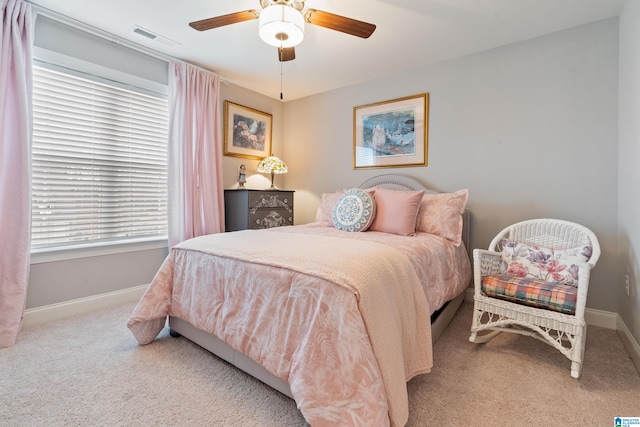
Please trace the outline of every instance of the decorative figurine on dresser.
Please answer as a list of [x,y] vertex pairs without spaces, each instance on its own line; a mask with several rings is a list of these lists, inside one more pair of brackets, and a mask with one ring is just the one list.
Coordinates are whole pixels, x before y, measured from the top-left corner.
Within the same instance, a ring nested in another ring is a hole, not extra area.
[[243,189],[245,188],[246,178],[246,167],[243,163],[243,165],[240,165],[238,175],[238,188]]
[[256,190],[248,189],[236,190],[224,190],[225,208],[225,228],[226,232],[248,229],[262,229],[289,225],[293,225],[293,191],[283,190]]

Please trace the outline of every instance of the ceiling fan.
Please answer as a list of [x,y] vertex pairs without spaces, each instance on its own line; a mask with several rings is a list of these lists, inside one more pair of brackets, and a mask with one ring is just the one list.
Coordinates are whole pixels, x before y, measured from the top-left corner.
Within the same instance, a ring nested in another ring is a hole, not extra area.
[[376,25],[315,9],[304,9],[305,0],[259,0],[262,10],[247,10],[196,21],[189,23],[191,27],[199,31],[203,31],[259,18],[259,35],[265,42],[278,48],[278,58],[281,62],[295,59],[295,52],[294,47],[301,42],[304,36],[304,24],[307,23],[338,31],[358,37],[367,38],[375,31]]

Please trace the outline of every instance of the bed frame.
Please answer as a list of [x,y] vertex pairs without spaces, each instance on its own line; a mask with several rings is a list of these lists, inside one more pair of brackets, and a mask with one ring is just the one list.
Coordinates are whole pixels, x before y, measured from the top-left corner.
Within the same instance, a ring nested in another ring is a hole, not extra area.
[[[184,320],[174,317],[169,317],[170,334],[175,337],[183,336],[276,390],[293,399],[288,382],[276,377],[252,359],[242,353],[235,350],[226,343],[215,336],[196,328]],[[426,187],[418,181],[410,177],[401,175],[388,174],[374,177],[363,182],[359,187],[364,189],[379,186],[388,189],[410,191],[423,190],[427,193],[436,193],[440,192]],[[431,316],[432,328],[432,342],[436,341],[450,322],[464,299],[465,293],[464,291],[460,295],[446,303]],[[465,211],[463,216],[464,222],[462,239],[469,254],[469,212]]]

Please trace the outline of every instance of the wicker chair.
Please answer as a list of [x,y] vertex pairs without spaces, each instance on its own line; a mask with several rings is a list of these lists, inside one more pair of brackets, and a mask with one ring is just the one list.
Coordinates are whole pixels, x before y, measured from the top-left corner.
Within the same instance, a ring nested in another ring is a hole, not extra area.
[[[501,332],[509,332],[533,337],[546,343],[557,349],[571,361],[571,376],[577,378],[581,377],[584,356],[586,335],[585,310],[590,273],[600,257],[600,247],[596,235],[584,226],[566,221],[551,219],[535,219],[517,223],[504,229],[491,241],[488,250],[475,249],[473,253],[474,265],[474,313],[472,322],[470,342],[485,343]],[[577,267],[577,279],[571,288],[575,305],[575,313],[554,311],[548,307],[540,308],[534,292],[519,288],[518,295],[525,298],[510,298],[503,295],[496,297],[487,295],[488,286],[483,285],[483,279],[490,275],[499,275],[503,279],[512,272],[502,257],[503,241],[512,246],[514,242],[533,247],[560,249],[567,249],[590,245],[592,249],[591,255],[586,262],[581,262]]]

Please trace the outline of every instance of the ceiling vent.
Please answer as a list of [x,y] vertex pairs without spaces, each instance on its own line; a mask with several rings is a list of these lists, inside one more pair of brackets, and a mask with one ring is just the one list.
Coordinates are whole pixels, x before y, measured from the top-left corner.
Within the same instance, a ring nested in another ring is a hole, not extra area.
[[133,33],[137,34],[148,39],[162,44],[166,46],[173,47],[180,45],[180,43],[162,36],[153,32],[136,25],[132,28]]

